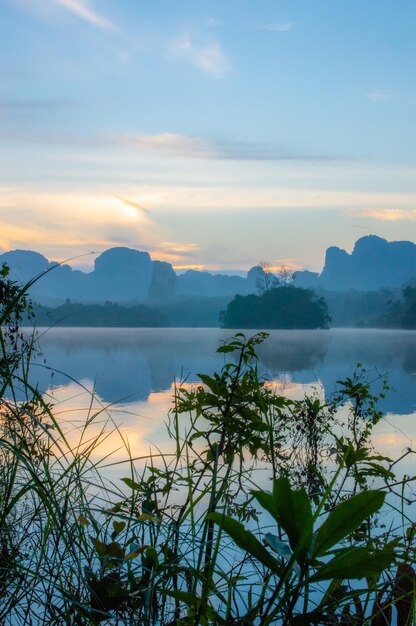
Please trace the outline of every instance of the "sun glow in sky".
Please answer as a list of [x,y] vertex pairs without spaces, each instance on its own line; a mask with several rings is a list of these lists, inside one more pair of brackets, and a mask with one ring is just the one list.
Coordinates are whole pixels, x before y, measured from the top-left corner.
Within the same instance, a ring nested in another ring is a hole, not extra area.
[[[358,237],[372,233],[391,239],[416,239],[416,84],[414,80],[416,3],[412,0],[367,0],[359,3],[324,0],[216,0],[203,2],[196,0],[0,0],[0,250],[22,248],[39,250],[51,259],[62,259],[119,245],[149,250],[153,257],[170,261],[178,268],[247,269],[264,259],[275,265],[321,269],[326,246],[336,245],[350,249]],[[85,267],[91,266],[94,254],[73,263]],[[143,211],[122,201],[122,197],[147,209]]]

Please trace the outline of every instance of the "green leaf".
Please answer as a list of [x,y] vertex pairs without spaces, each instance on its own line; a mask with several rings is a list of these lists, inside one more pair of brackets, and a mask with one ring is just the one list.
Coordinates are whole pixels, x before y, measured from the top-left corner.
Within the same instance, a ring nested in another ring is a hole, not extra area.
[[134,481],[130,478],[122,478],[121,480],[130,488],[133,490],[140,490],[142,489],[142,485]]
[[372,551],[367,548],[352,548],[343,550],[335,557],[330,561],[322,566],[308,581],[313,582],[324,580],[339,579],[348,579],[353,580],[370,577],[380,573],[391,565],[395,557],[394,551],[392,547],[387,547],[382,550]]
[[107,545],[107,554],[112,557],[114,558],[123,559],[125,555],[124,551],[119,543],[115,542],[113,542]]
[[340,504],[332,511],[317,532],[313,555],[316,557],[322,555],[360,526],[360,524],[372,514],[379,510],[384,502],[385,494],[379,491],[366,491],[353,496]]
[[137,515],[137,519],[138,521],[142,521],[157,522],[157,518],[154,516],[150,514],[146,513],[142,513]]
[[106,555],[107,553],[107,545],[99,540],[98,538],[94,538],[92,539],[94,547],[98,555],[102,557]]
[[222,346],[221,346],[217,349],[217,353],[229,353],[234,352],[237,348],[236,346],[226,345]]
[[242,524],[228,516],[217,513],[211,513],[207,515],[207,519],[213,521],[219,526],[233,539],[237,546],[258,560],[275,574],[280,575],[282,572],[282,568],[279,563],[264,547],[251,532],[247,531]]
[[267,492],[262,490],[256,491],[252,490],[251,493],[263,508],[274,518],[276,522],[279,522],[278,512],[276,504],[273,495]]
[[291,547],[296,556],[297,560],[301,563],[305,560],[308,548],[312,538],[313,528],[313,518],[310,500],[304,488],[297,490],[292,490],[288,479],[284,478],[280,478],[274,481],[273,492],[273,498],[275,502],[277,517],[279,523],[288,536]]
[[120,534],[124,529],[126,526],[126,522],[122,521],[113,521],[113,525],[114,531],[116,535]]
[[198,376],[203,384],[205,384],[214,394],[218,394],[219,395],[221,391],[222,391],[221,386],[216,380],[209,376],[205,374],[198,374]]
[[161,593],[168,596],[173,598],[185,604],[190,608],[197,609],[200,604],[200,601],[194,593],[182,591],[177,590],[173,591],[166,589],[161,589]]

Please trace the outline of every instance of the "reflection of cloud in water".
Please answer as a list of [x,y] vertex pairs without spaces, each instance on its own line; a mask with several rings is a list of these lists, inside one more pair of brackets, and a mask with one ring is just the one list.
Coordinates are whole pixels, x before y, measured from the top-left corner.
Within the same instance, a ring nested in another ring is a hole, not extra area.
[[[174,389],[173,385],[166,391],[151,393],[146,401],[137,400],[126,404],[106,405],[98,395],[94,392],[94,400],[91,404],[93,389],[91,383],[85,391],[73,383],[66,386],[56,388],[45,398],[54,402],[54,413],[67,435],[71,445],[75,447],[79,443],[83,427],[87,419],[97,415],[84,436],[84,442],[90,442],[100,435],[104,425],[107,425],[105,436],[91,454],[91,461],[99,463],[98,468],[102,467],[106,476],[115,479],[126,476],[129,471],[126,448],[130,451],[131,457],[139,460],[134,464],[138,470],[146,465],[146,459],[153,455],[153,463],[157,466],[163,466],[162,460],[157,456],[159,452],[173,456],[175,451],[175,442],[169,438],[166,426],[168,413],[171,408]],[[394,459],[400,457],[408,446],[414,448],[416,436],[409,427],[408,416],[395,416],[381,421],[377,426],[372,438],[374,446],[377,451]],[[298,383],[283,383],[271,380],[270,385],[276,391],[294,399],[302,399],[305,393],[318,392],[323,388],[305,386]],[[416,471],[416,459],[414,455],[406,458],[397,469],[402,474],[414,475]],[[188,415],[180,415],[181,429],[186,428],[189,423]]]
[[[72,447],[92,441],[102,433],[105,425],[105,434],[91,457],[96,460],[107,457],[106,463],[123,460],[127,458],[125,446],[127,443],[132,457],[147,456],[151,448],[161,447],[163,451],[171,451],[172,445],[165,426],[167,415],[172,399],[172,390],[152,393],[146,402],[138,400],[132,403],[107,405],[96,392],[91,384],[81,388],[74,383],[58,387],[45,394],[45,401],[53,403],[53,412]],[[88,420],[90,422],[84,434],[84,427]]]
[[[214,353],[221,341],[230,336],[231,332],[217,329],[52,329],[41,338],[41,346],[50,365],[76,380],[93,381],[97,394],[106,402],[146,401],[151,393],[170,389],[173,380],[197,381],[197,372],[211,373],[221,368],[225,356]],[[337,381],[351,375],[358,361],[368,369],[370,379],[378,377],[375,369],[388,374],[390,386],[397,391],[390,391],[382,405],[383,411],[405,415],[414,414],[416,397],[416,333],[408,331],[348,330],[325,331],[271,331],[269,339],[259,347],[259,370],[266,378],[280,381],[287,385],[305,385],[322,384],[327,394],[334,391]],[[69,384],[68,378],[57,372],[52,377],[49,370],[38,367],[33,369],[32,376],[38,381],[40,390]]]

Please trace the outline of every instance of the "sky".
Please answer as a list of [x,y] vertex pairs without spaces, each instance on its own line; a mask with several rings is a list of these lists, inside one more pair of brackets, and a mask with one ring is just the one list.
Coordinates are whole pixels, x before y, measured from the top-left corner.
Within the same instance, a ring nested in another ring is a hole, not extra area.
[[114,245],[149,251],[154,259],[170,261],[179,271],[190,267],[219,271],[246,270],[264,260],[275,266],[321,270],[327,246],[336,245],[350,251],[358,237],[373,233],[391,240],[416,240],[416,37],[416,3],[412,0],[220,0],[0,0],[0,251],[18,248],[37,250],[52,260],[74,259],[71,265],[90,269],[97,254]]

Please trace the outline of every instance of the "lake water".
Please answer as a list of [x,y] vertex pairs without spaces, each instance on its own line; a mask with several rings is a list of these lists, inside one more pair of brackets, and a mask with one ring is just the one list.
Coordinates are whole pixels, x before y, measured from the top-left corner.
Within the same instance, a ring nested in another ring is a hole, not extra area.
[[[110,420],[120,429],[101,443],[99,455],[112,453],[112,460],[125,459],[125,451],[120,445],[120,434],[128,441],[134,457],[147,454],[153,445],[165,451],[170,446],[165,424],[168,411],[171,406],[174,381],[184,381],[188,384],[198,381],[198,373],[211,373],[220,369],[224,363],[224,355],[216,354],[216,348],[233,332],[216,329],[56,329],[41,332],[39,341],[44,357],[33,367],[32,376],[47,399],[55,404],[54,413],[69,423],[81,426],[92,412],[102,410],[94,427],[97,432],[105,420]],[[337,381],[352,374],[358,362],[367,369],[370,380],[376,380],[380,374],[387,374],[391,389],[381,406],[386,417],[378,426],[374,438],[375,448],[397,458],[407,447],[416,449],[416,332],[404,331],[335,329],[327,331],[271,331],[269,339],[259,349],[259,369],[264,376],[273,382],[281,394],[297,399],[315,389],[320,393],[331,394],[336,389]],[[416,474],[415,458],[407,457],[403,471]]]

